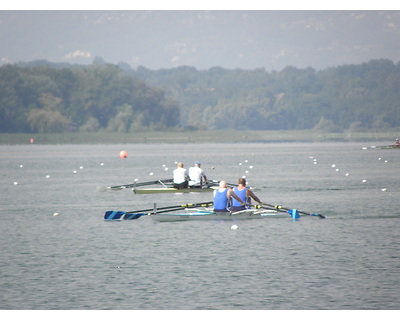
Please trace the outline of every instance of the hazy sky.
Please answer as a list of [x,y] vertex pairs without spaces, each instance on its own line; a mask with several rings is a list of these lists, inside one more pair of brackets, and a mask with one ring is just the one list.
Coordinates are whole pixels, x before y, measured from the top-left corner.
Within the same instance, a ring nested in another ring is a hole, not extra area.
[[216,66],[232,69],[236,68],[253,69],[262,67],[268,70],[279,70],[289,65],[301,68],[311,67],[319,69],[345,64],[358,64],[372,59],[387,58],[397,63],[400,59],[400,11],[389,10],[383,11],[336,11],[328,10],[324,11],[236,10],[232,11],[220,10],[191,10],[179,11],[175,10],[71,11],[42,11],[0,10],[0,64],[44,59],[54,62],[65,62],[90,64],[96,56],[110,63],[126,62],[133,67],[142,66],[152,69],[170,68],[182,65],[194,66],[199,69],[206,69]]

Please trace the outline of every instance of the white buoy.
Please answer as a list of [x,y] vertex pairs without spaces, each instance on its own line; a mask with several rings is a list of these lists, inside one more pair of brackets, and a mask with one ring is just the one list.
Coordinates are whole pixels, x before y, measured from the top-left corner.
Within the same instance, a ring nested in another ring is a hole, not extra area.
[[168,171],[168,167],[167,168],[166,166],[165,171]]
[[386,188],[382,188],[382,191],[385,192],[388,190]]
[[49,179],[50,177],[50,175],[46,175],[46,178]]
[[239,227],[236,225],[232,225],[231,228],[233,230],[237,230]]
[[75,170],[74,169],[73,174],[76,174],[78,172]]
[[104,163],[100,163],[101,166],[104,166]]
[[347,176],[349,176],[349,173],[344,174]]
[[335,168],[337,166],[334,164],[332,164],[332,168]]
[[57,212],[53,213],[53,216],[59,216],[59,214],[60,213]]
[[80,170],[84,169],[83,168],[83,166],[80,166]]
[[18,185],[18,182],[14,182],[14,185]]
[[339,170],[337,167],[336,171],[338,172]]
[[21,163],[20,168],[23,168],[23,165]]
[[365,183],[368,181],[365,179],[363,179],[362,182]]
[[155,173],[151,172],[150,171],[149,175],[153,175]]

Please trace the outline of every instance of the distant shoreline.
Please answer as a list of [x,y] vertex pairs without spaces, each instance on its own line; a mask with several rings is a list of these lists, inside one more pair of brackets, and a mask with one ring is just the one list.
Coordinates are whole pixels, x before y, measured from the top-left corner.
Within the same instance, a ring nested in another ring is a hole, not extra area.
[[89,133],[80,133],[76,132],[72,133],[23,134],[17,133],[13,134],[5,133],[0,133],[0,145],[21,145],[34,143],[37,144],[162,144],[169,143],[173,144],[180,143],[247,143],[300,142],[336,142],[341,141],[345,142],[380,141],[393,141],[397,138],[400,138],[400,130],[396,130],[384,132],[353,132],[333,133],[319,132],[311,130],[285,130],[263,131],[220,130],[218,131],[175,131],[165,132],[157,131],[126,133],[103,132]]

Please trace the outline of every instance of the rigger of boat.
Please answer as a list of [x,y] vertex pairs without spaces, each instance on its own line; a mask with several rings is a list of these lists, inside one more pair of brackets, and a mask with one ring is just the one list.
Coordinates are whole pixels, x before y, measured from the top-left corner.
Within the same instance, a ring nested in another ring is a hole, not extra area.
[[[204,184],[200,186],[178,189],[173,187],[173,179],[161,179],[159,180],[140,182],[136,181],[132,183],[128,184],[120,185],[105,187],[97,187],[96,190],[100,192],[109,191],[117,191],[125,189],[131,189],[136,194],[141,194],[164,193],[190,193],[207,192],[211,192],[218,188],[219,182],[218,180],[209,180]],[[152,185],[159,185],[159,187],[143,188],[142,187],[150,186]],[[235,185],[227,183],[230,187]]]

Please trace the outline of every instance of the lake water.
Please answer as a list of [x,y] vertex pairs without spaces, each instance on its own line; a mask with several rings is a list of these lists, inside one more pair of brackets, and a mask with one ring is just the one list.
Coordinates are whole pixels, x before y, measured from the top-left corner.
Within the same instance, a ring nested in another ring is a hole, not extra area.
[[[362,149],[375,143],[359,143],[292,143],[113,145],[30,145],[0,146],[0,220],[0,288],[0,308],[4,310],[104,310],[358,310],[362,309],[395,310],[400,308],[400,179],[400,150]],[[328,219],[306,216],[295,222],[289,217],[281,219],[244,220],[234,222],[198,221],[159,223],[146,216],[134,221],[105,222],[103,217],[106,210],[126,211],[153,207],[154,202],[161,206],[208,201],[213,197],[209,193],[184,194],[134,195],[131,190],[97,192],[97,187],[127,184],[132,182],[171,178],[176,160],[188,167],[200,160],[208,178],[236,183],[238,178],[245,176],[250,186],[258,187],[256,194],[266,203],[327,215]],[[118,158],[121,150],[129,152],[127,159]],[[238,230],[231,230],[232,223],[238,225]]]

